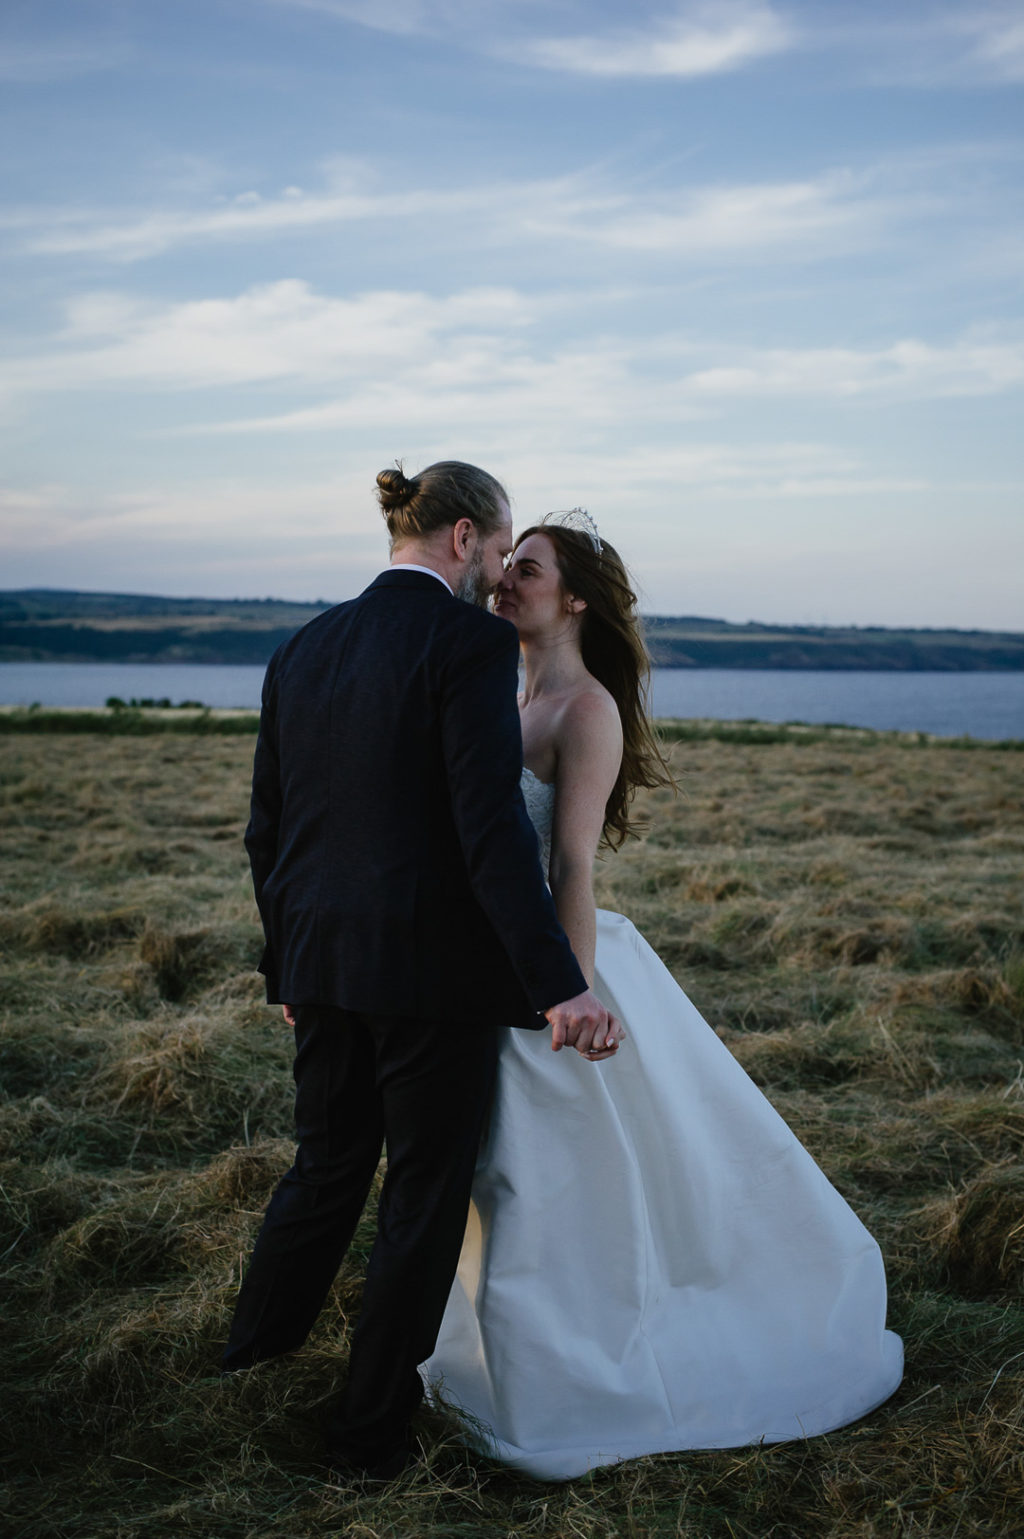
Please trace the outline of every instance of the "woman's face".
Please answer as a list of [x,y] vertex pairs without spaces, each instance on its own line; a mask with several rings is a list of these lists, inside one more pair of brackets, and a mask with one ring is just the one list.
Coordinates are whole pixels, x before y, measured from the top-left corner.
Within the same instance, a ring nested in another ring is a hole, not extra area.
[[518,544],[495,591],[494,612],[512,621],[523,637],[553,634],[565,627],[570,615],[567,606],[567,595],[557,564],[554,544],[545,534],[535,532]]

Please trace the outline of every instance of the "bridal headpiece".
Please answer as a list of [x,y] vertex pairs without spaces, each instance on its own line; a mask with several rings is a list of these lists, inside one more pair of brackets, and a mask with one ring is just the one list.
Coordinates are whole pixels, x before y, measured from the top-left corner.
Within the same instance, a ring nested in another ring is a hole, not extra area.
[[562,510],[549,513],[542,519],[542,524],[553,524],[584,536],[589,540],[596,554],[601,556],[603,549],[596,522],[584,508],[576,507],[569,510]]

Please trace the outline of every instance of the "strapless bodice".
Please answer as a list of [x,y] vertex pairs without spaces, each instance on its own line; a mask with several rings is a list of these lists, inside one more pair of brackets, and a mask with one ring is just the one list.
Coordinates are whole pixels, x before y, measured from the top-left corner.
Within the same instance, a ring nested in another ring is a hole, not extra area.
[[542,866],[546,877],[549,869],[555,795],[555,785],[541,780],[530,770],[524,767],[521,779],[521,786],[527,810],[536,831],[540,847]]

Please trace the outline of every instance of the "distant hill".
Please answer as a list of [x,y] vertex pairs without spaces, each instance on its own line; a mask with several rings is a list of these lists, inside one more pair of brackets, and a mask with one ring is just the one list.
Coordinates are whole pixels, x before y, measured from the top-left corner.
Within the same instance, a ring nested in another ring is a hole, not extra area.
[[874,627],[780,626],[749,622],[740,626],[712,618],[645,616],[647,640],[654,661],[662,667],[874,670],[878,671],[964,671],[1024,669],[1024,633],[945,629],[892,629]]
[[0,661],[166,662],[224,664],[265,664],[277,646],[313,617],[331,606],[330,601],[295,603],[274,599],[211,599],[32,589],[0,591]]
[[[280,642],[331,604],[328,600],[301,603],[272,599],[202,599],[34,589],[0,591],[0,661],[161,662],[263,665]],[[1024,670],[1024,633],[957,630],[770,625],[753,622],[739,625],[712,618],[651,616],[645,618],[648,643],[656,666],[686,668],[848,669],[898,671]]]

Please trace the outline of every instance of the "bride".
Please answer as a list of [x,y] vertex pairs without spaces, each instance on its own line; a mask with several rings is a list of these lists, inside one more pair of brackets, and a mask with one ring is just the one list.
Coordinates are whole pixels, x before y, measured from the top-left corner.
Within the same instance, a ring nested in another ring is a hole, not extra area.
[[792,1440],[833,1430],[867,1413],[894,1392],[902,1377],[902,1342],[885,1328],[886,1285],[877,1244],[624,916],[595,909],[591,865],[599,842],[616,847],[629,832],[629,805],[636,788],[668,780],[643,708],[647,664],[630,583],[620,559],[581,510],[549,517],[520,537],[496,594],[495,611],[518,626],[525,665],[521,710],[526,804],[536,827],[558,913],[587,979],[622,1023],[626,1040],[599,1067],[565,1051],[554,1056],[542,1032],[509,1031],[502,1050],[495,1102],[479,1162],[462,1256],[435,1351],[421,1370],[433,1394],[468,1414],[479,1449],[540,1479],[563,1479],[640,1454]]

